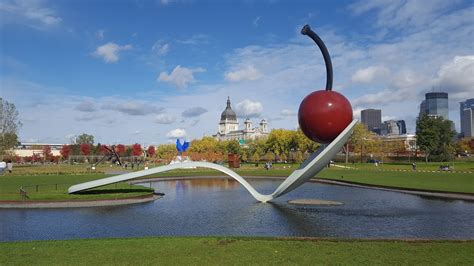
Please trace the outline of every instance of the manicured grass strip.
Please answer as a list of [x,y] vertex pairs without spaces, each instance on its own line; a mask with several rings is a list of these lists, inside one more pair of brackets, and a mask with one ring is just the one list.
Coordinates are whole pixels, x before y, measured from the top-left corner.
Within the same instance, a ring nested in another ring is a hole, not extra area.
[[124,198],[148,195],[154,190],[137,185],[130,185],[124,182],[110,185],[90,190],[84,194],[68,194],[67,190],[71,185],[106,177],[104,174],[87,174],[85,175],[45,175],[23,176],[0,176],[0,200],[22,200],[19,191],[19,187],[23,186],[26,191],[29,198],[28,201],[82,200],[89,200],[112,199]]
[[0,243],[0,265],[55,265],[59,264],[76,265],[191,265],[277,265],[300,264],[308,265],[323,264],[327,265],[342,264],[372,265],[376,264],[391,265],[397,264],[418,265],[472,265],[474,261],[474,242],[434,241],[430,242],[398,241],[372,241],[290,240],[263,238],[233,238],[198,237],[194,238],[146,238],[46,241],[20,242]]
[[451,192],[474,193],[474,174],[445,173],[443,172],[428,173],[420,172],[404,172],[357,170],[343,169],[337,169],[332,168],[323,170],[317,177],[344,181],[348,181],[366,184],[386,186],[401,188],[428,190]]

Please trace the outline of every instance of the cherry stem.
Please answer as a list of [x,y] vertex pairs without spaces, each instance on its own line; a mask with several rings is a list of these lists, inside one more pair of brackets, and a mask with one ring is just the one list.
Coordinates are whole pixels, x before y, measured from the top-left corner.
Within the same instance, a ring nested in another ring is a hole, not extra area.
[[326,70],[327,74],[326,91],[330,91],[332,90],[333,78],[333,72],[331,59],[328,51],[324,43],[321,39],[316,33],[312,31],[309,25],[305,25],[301,30],[301,34],[309,36],[313,41],[317,44],[321,51],[325,62]]

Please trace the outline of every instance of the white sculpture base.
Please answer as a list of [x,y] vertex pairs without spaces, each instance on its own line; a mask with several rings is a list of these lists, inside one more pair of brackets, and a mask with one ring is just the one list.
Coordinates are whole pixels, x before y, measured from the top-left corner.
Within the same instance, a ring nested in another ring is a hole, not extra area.
[[227,168],[217,164],[205,162],[185,162],[156,167],[151,169],[134,172],[92,181],[72,186],[68,190],[69,194],[89,189],[119,182],[125,181],[144,176],[172,170],[193,167],[203,167],[217,170],[230,176],[236,180],[246,188],[255,199],[262,202],[266,202],[285,194],[293,190],[313,177],[319,172],[326,167],[333,157],[340,151],[351,135],[358,120],[353,120],[341,133],[337,138],[327,145],[322,145],[296,170],[287,178],[283,182],[273,193],[266,195],[261,194],[254,189],[245,179],[233,171]]

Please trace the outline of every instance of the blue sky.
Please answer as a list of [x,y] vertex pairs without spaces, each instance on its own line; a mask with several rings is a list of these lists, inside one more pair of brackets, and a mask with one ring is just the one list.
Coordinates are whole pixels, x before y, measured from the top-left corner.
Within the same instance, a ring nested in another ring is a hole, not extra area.
[[311,40],[299,33],[303,25],[310,24],[326,43],[333,60],[334,72],[334,89],[342,93],[351,101],[356,119],[360,116],[360,110],[367,108],[381,108],[383,119],[406,119],[409,132],[413,132],[419,104],[427,91],[444,91],[449,93],[450,116],[459,131],[459,101],[474,97],[474,6],[472,1],[408,1],[404,0],[330,1],[181,1],[177,0],[135,1],[39,1],[0,0],[0,96],[17,105],[23,125],[20,131],[20,140],[67,143],[76,135],[84,133],[92,134],[101,143],[140,143],[145,145],[165,143],[176,137],[191,139],[214,134],[226,100],[230,96],[233,108],[242,119],[250,117],[256,125],[263,118],[268,120],[270,128],[297,128],[297,109],[304,96],[325,86],[325,67],[320,52]]

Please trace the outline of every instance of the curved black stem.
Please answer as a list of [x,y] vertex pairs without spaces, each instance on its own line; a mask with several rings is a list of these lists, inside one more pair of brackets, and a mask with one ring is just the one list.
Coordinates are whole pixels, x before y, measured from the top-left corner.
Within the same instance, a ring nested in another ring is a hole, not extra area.
[[326,91],[330,91],[332,90],[333,78],[333,72],[331,59],[328,51],[324,43],[321,39],[316,33],[312,31],[309,25],[306,25],[302,28],[301,33],[308,36],[317,44],[321,51],[324,59],[327,73],[327,76]]

